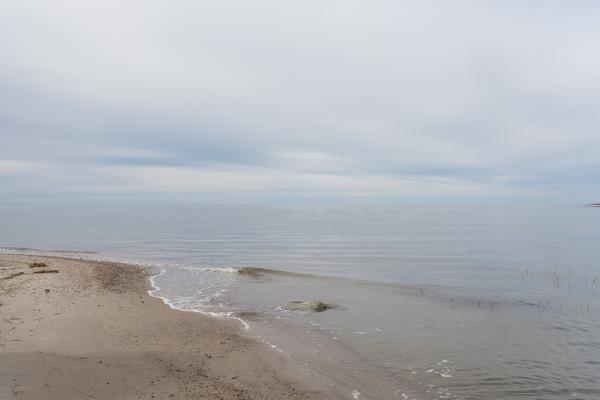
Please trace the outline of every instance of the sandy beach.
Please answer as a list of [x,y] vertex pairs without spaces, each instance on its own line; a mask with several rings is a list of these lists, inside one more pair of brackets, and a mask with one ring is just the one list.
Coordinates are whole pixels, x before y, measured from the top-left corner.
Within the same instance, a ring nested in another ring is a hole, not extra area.
[[325,395],[298,382],[284,359],[257,342],[240,336],[238,323],[220,320],[199,314],[172,310],[160,300],[148,295],[148,274],[140,267],[122,264],[24,255],[0,255],[0,399],[62,400],[81,399],[323,399]]

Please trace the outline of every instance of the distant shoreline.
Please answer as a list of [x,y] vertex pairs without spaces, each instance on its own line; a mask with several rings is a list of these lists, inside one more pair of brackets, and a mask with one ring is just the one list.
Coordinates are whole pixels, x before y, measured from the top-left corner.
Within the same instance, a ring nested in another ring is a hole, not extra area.
[[0,362],[0,398],[12,398],[62,400],[86,398],[157,399],[322,399],[327,397],[297,382],[293,373],[277,356],[257,342],[240,336],[234,324],[198,314],[173,310],[158,299],[148,295],[148,276],[142,267],[125,264],[82,260],[48,256],[0,254],[0,308],[7,323],[0,324],[0,346],[4,350]]

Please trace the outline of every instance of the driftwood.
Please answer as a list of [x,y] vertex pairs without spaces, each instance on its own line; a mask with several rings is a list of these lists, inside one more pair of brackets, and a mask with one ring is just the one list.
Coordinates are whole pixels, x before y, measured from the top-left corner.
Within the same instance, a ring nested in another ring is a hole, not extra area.
[[30,268],[39,268],[46,267],[47,265],[47,264],[39,262],[36,262],[29,265]]
[[0,278],[0,279],[5,280],[13,278],[19,276],[24,275],[24,272],[19,272],[17,273]]
[[40,270],[32,272],[35,274],[55,273],[58,273],[59,271],[55,269],[51,270]]

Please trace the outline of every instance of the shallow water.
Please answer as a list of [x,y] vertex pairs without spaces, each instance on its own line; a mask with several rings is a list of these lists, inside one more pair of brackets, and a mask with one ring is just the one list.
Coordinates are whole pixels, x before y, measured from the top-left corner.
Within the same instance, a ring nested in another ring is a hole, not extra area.
[[[334,391],[347,398],[402,399],[600,399],[600,210],[573,206],[420,206],[318,207],[165,206],[129,207],[123,205],[101,208],[1,209],[0,246],[99,252],[85,257],[109,258],[154,264],[165,272],[154,278],[157,294],[178,308],[225,314],[238,313],[250,326],[249,334],[267,342],[274,350],[309,366],[309,371],[328,382]],[[286,310],[283,306],[291,300],[317,299],[340,306],[321,313]],[[246,267],[263,268],[258,276],[241,276],[235,270]]]

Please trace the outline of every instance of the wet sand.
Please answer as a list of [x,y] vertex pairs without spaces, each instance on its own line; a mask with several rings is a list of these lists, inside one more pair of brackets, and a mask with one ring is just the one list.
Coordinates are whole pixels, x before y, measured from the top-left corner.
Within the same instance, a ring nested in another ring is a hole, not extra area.
[[[115,263],[74,260],[64,258],[0,254],[0,399],[63,400],[84,399],[324,399],[326,395],[296,380],[293,369],[286,360],[259,343],[240,336],[238,322],[221,320],[199,314],[172,310],[160,300],[147,295],[148,285],[147,272],[140,267]],[[37,262],[48,266],[30,267]]]

